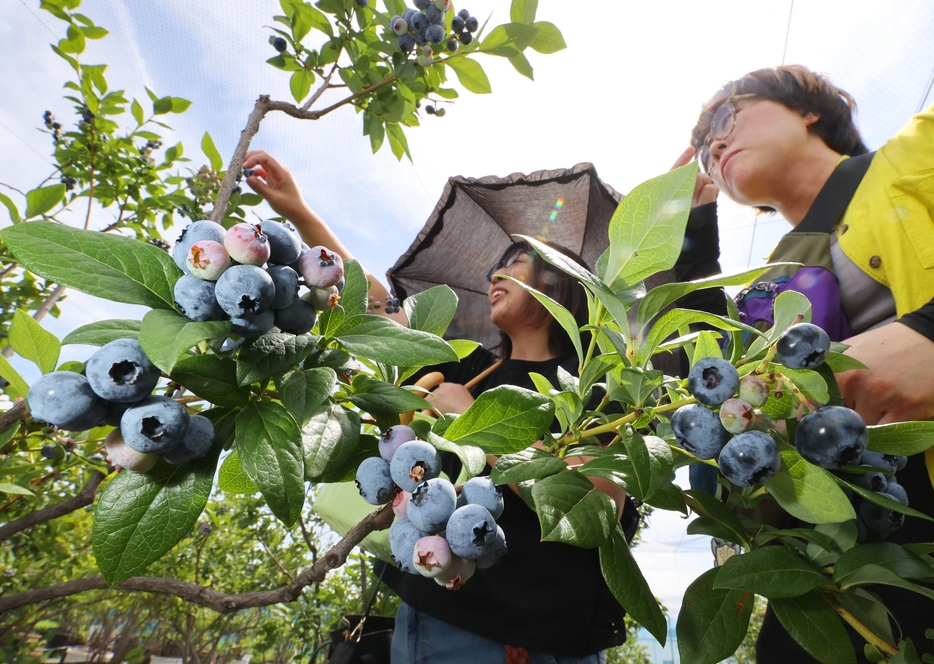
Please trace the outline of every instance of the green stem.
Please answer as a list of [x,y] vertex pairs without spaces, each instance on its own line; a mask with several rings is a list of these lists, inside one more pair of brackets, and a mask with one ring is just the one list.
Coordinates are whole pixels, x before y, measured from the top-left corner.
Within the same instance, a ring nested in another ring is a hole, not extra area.
[[838,602],[833,596],[826,592],[822,593],[824,598],[841,618],[845,621],[864,639],[884,654],[890,656],[894,656],[898,654],[898,649],[886,641],[858,619]]
[[[631,413],[609,423],[585,430],[575,434],[568,434],[557,441],[558,446],[566,445],[583,438],[614,432],[621,426],[634,422],[639,417],[643,414],[643,410],[636,410]],[[657,413],[670,412],[679,408],[696,402],[695,397],[689,397],[653,409]]]

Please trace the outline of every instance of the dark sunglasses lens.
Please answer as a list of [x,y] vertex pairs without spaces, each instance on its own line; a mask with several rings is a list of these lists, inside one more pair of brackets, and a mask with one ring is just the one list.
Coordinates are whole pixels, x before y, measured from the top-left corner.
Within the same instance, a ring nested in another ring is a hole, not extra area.
[[498,270],[508,267],[514,264],[522,254],[527,253],[522,247],[516,246],[507,252],[500,261],[497,262],[489,271],[486,276],[487,281],[491,283],[494,273]]

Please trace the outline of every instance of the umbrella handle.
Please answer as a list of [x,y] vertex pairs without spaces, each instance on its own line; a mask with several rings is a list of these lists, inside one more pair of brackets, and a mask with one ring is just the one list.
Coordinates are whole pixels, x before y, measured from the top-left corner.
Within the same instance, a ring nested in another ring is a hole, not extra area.
[[[427,374],[418,380],[414,386],[430,391],[442,383],[445,379],[444,375],[440,372],[435,371]],[[406,425],[410,424],[414,418],[414,411],[410,411],[405,413],[400,414],[400,423]]]

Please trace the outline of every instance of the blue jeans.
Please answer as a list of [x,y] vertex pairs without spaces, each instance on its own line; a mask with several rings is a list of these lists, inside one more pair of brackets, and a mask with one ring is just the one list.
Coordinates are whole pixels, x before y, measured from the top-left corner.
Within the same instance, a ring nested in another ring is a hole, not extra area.
[[[506,657],[504,644],[466,631],[417,611],[403,602],[397,610],[392,643],[392,664],[504,664]],[[580,658],[575,658],[530,651],[531,664],[605,664],[605,657],[603,652]]]

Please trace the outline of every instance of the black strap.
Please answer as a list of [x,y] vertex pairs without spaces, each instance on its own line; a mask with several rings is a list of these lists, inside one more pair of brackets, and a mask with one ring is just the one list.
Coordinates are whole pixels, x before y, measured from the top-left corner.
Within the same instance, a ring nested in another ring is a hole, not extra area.
[[843,214],[860,184],[876,152],[871,152],[843,160],[836,167],[820,191],[803,219],[791,232],[816,232],[831,233],[837,222]]

